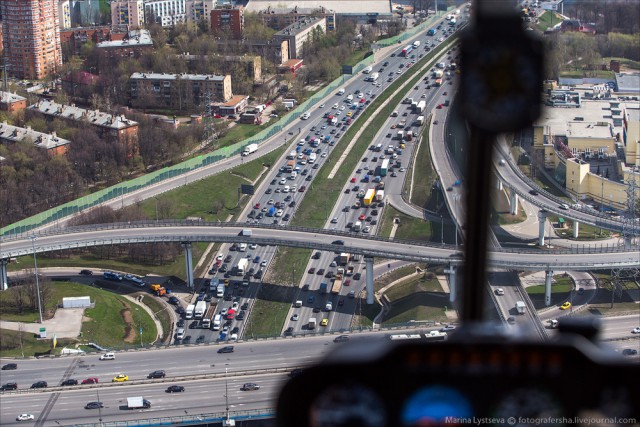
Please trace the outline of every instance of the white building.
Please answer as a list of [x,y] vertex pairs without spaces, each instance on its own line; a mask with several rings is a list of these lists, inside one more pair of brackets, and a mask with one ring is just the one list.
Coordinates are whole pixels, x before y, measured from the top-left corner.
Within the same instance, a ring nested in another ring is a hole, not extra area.
[[58,5],[59,25],[61,29],[71,28],[71,9],[70,0],[60,0]]
[[187,22],[195,23],[196,24],[203,20],[207,22],[208,26],[211,27],[211,11],[215,8],[216,4],[216,0],[186,0],[186,4]]
[[186,0],[148,0],[144,2],[145,13],[148,18],[151,14],[156,22],[164,27],[173,26],[179,23],[186,22],[187,18]]

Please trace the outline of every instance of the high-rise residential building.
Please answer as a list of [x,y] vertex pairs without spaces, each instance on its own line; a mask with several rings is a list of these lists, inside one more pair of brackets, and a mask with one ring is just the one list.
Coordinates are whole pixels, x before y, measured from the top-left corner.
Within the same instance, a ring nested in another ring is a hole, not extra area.
[[186,0],[146,0],[144,6],[147,20],[152,19],[157,23],[164,27],[170,27],[180,23],[186,22],[187,18],[186,4]]
[[211,28],[214,34],[217,35],[224,33],[230,34],[233,39],[242,39],[244,27],[244,9],[240,7],[223,6],[215,9],[211,12]]
[[196,24],[203,20],[204,20],[208,23],[209,27],[211,26],[210,17],[211,11],[215,8],[216,4],[216,0],[186,0],[187,22],[195,23]]
[[8,74],[20,79],[40,79],[55,73],[62,64],[58,10],[58,0],[1,0],[0,5],[0,12],[3,18],[3,42]]
[[59,0],[58,7],[59,24],[61,29],[66,29],[71,28],[71,9],[70,0]]
[[143,27],[145,21],[144,0],[116,0],[111,2],[111,22],[113,26],[127,26],[131,29],[137,29]]

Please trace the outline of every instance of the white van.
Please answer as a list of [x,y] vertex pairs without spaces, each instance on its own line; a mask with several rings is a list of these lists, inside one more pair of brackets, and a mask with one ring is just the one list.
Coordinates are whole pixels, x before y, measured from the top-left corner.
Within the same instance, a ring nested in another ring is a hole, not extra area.
[[99,359],[100,360],[115,360],[115,354],[111,352],[103,354],[102,354]]
[[342,88],[338,91],[338,95],[343,95],[345,93],[345,89],[343,88]]
[[310,118],[310,114],[307,112],[306,112],[302,115],[301,119],[304,120],[306,120]]
[[222,317],[220,314],[216,314],[214,317],[213,324],[213,330],[219,330],[221,326],[221,323]]
[[293,171],[289,177],[290,180],[295,180],[297,176],[297,172],[295,170],[294,173]]
[[241,243],[239,246],[239,251],[241,252],[245,252],[247,247],[247,244],[245,243]]
[[179,328],[176,333],[176,339],[181,340],[183,339],[185,335],[185,331],[184,328]]
[[350,93],[347,97],[347,101],[351,102],[352,100],[353,102],[353,95],[351,94]]
[[283,190],[281,191],[284,193],[288,193],[290,191],[290,187],[288,186],[284,186]]
[[303,304],[301,300],[297,300],[294,305],[294,307],[299,308],[297,307],[302,307],[302,303]]

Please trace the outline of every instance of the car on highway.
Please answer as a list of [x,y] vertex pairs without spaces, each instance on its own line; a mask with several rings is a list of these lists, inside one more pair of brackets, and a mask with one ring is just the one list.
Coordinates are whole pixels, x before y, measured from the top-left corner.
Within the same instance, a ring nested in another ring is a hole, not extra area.
[[291,318],[292,321],[298,321],[299,319],[299,314],[297,313],[295,313]]
[[16,370],[17,368],[17,364],[15,363],[10,363],[2,366],[1,370]]
[[537,191],[533,189],[529,191],[529,194],[536,196],[539,195],[538,191]]
[[332,340],[336,343],[341,342],[345,342],[349,341],[350,337],[347,335],[341,335],[337,337]]
[[233,353],[234,351],[234,347],[232,346],[226,346],[221,348],[216,352],[219,353]]
[[498,295],[504,295],[504,289],[502,288],[498,288],[495,290],[495,294]]
[[61,383],[61,386],[69,386],[78,385],[78,381],[75,379],[67,379]]
[[91,401],[93,402],[89,402],[85,405],[85,409],[95,409],[104,408],[104,406],[102,402],[96,401]]
[[572,306],[571,302],[567,302],[569,301],[565,302],[560,306],[561,311],[562,310],[565,310],[570,308]]
[[315,274],[320,275],[324,275],[325,273],[325,269],[322,268],[316,271],[318,272]]
[[630,332],[633,334],[640,334],[640,327],[637,327],[635,328]]
[[16,421],[27,421],[34,420],[35,418],[33,414],[23,413],[25,414],[20,414],[16,419]]
[[93,272],[90,270],[86,269],[82,269],[79,274],[82,275],[89,276],[93,275]]
[[168,393],[183,392],[185,391],[185,387],[178,385],[171,385],[164,391]]
[[46,381],[38,381],[34,383],[33,383],[30,388],[34,389],[35,388],[46,388],[48,385]]
[[123,374],[119,374],[113,378],[112,381],[113,382],[123,382],[128,381],[129,378],[128,375]]
[[328,325],[328,318],[323,318],[320,324],[320,326],[324,326],[323,327]]
[[637,349],[626,348],[622,350],[622,354],[626,356],[631,356],[639,354]]
[[311,267],[308,271],[308,274],[314,274],[316,270],[316,268],[315,267]]
[[166,374],[164,370],[157,370],[148,374],[147,378],[165,378]]
[[245,383],[241,388],[242,391],[248,391],[259,390],[260,388],[260,386],[258,384],[254,383]]
[[307,299],[307,301],[310,305],[311,304],[314,302],[314,297],[313,295],[309,295]]
[[82,384],[97,384],[99,381],[97,377],[91,377],[84,379],[82,382]]
[[455,329],[456,329],[455,325],[447,325],[443,327],[438,331],[442,332],[446,332],[451,331]]

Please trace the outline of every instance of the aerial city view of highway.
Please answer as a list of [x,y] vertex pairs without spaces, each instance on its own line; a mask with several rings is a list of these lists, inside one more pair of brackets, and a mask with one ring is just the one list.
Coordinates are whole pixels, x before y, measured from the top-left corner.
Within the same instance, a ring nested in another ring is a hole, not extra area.
[[[287,0],[270,13],[263,1],[218,5],[213,1],[170,0],[191,10],[176,18],[150,0],[98,2],[100,12],[68,12],[73,1],[29,0],[0,2],[4,59],[0,109],[0,183],[3,187],[0,238],[0,425],[160,425],[218,423],[225,425],[273,418],[277,396],[284,382],[350,340],[448,340],[460,325],[460,299],[466,235],[468,128],[456,104],[462,71],[459,37],[474,17],[471,3],[426,1],[421,8],[374,0],[366,7],[346,2],[336,10],[299,8]],[[563,8],[526,0],[517,6],[524,25],[547,40],[568,69],[548,70],[541,116],[530,128],[497,137],[493,157],[487,283],[478,283],[486,295],[486,320],[510,333],[541,341],[559,340],[558,323],[576,317],[600,321],[599,344],[620,359],[640,363],[640,59],[602,51],[597,58],[609,71],[578,79],[568,70],[587,58],[562,57],[557,39],[595,46],[594,33],[565,29],[576,22],[572,0]],[[37,9],[41,22],[31,21],[33,35],[54,24],[53,60],[44,68],[19,62],[10,26]],[[598,29],[598,38],[615,30]]]

